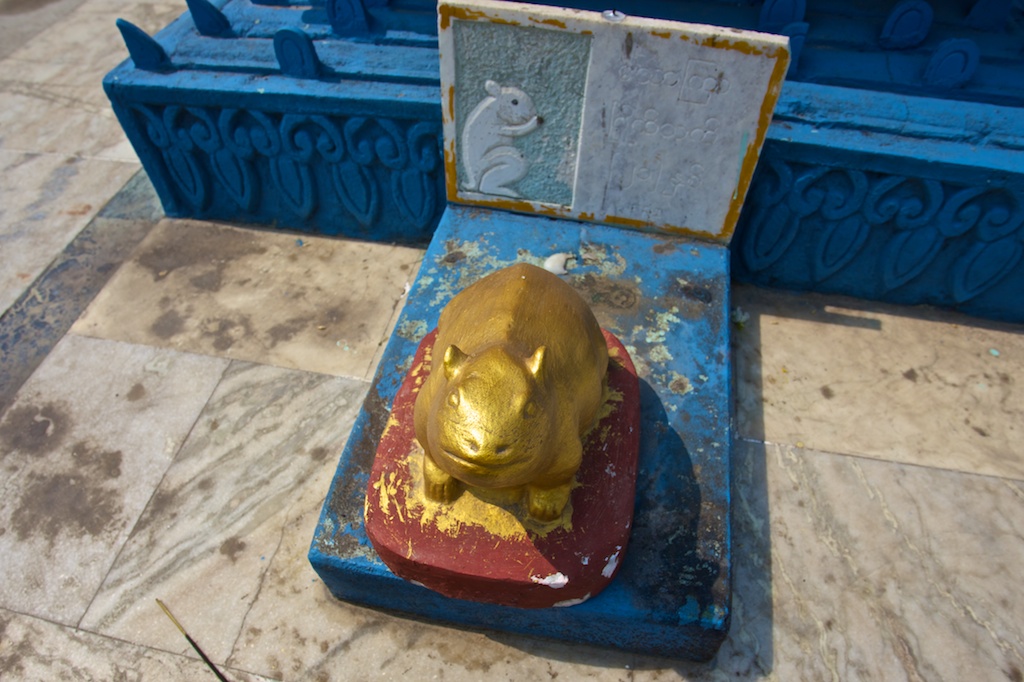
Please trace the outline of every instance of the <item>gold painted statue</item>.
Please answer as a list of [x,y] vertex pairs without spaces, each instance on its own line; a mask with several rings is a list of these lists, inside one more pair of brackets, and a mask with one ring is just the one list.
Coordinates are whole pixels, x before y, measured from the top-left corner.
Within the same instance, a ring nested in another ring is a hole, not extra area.
[[518,489],[525,496],[529,515],[540,522],[558,519],[567,503],[583,452],[582,438],[593,427],[604,398],[608,360],[607,344],[597,321],[584,300],[565,282],[543,269],[529,264],[517,264],[493,273],[457,294],[441,313],[429,374],[417,397],[413,413],[416,437],[425,451],[423,468],[427,495],[436,501],[453,502],[462,492],[463,484],[487,489]]

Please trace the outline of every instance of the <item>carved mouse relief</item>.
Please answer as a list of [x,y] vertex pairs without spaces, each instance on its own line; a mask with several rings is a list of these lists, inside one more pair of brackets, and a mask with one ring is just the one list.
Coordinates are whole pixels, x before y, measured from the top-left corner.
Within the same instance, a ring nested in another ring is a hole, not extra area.
[[485,89],[488,94],[473,110],[467,118],[462,131],[462,151],[465,176],[463,188],[470,191],[516,198],[520,196],[518,192],[509,186],[524,177],[530,166],[521,151],[514,146],[514,139],[533,132],[542,122],[529,95],[517,87],[500,85],[492,80],[486,80]]
[[531,264],[517,264],[487,276],[455,296],[441,313],[429,374],[418,394],[414,409],[415,436],[425,451],[423,463],[427,497],[450,503],[462,493],[464,485],[496,489],[518,489],[525,497],[529,516],[542,522],[557,519],[568,502],[574,478],[582,460],[583,438],[594,425],[605,395],[608,354],[606,340],[591,310],[571,287],[556,276]]

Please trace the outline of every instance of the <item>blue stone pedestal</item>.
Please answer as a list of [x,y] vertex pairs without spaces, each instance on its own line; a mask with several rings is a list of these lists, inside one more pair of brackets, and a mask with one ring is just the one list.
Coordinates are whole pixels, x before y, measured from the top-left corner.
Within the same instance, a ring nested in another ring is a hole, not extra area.
[[[726,247],[596,225],[449,206],[439,225],[338,466],[311,545],[309,560],[335,596],[347,601],[465,626],[526,634],[664,656],[706,660],[714,656],[729,626],[731,586],[730,513],[731,392],[729,333],[729,255]],[[522,609],[450,599],[394,576],[374,552],[363,527],[365,493],[377,445],[388,419],[390,406],[422,337],[436,325],[440,311],[453,295],[486,274],[518,261],[541,263],[558,252],[575,256],[564,278],[590,303],[602,326],[616,335],[628,348],[640,376],[641,426],[640,456],[632,534],[620,572],[603,592],[582,604],[563,608]]]

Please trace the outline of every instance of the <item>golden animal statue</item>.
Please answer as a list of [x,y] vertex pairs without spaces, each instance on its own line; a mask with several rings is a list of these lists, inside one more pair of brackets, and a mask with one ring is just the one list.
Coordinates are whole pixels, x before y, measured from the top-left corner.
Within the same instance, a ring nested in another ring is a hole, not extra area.
[[464,485],[492,489],[515,489],[525,496],[527,511],[533,519],[546,522],[559,518],[568,502],[574,478],[581,463],[584,436],[593,427],[605,396],[608,355],[606,341],[592,311],[572,287],[546,270],[529,264],[516,264],[485,277],[456,295],[441,313],[430,372],[417,397],[414,408],[415,435],[425,452],[423,465],[427,496],[437,501],[452,502],[462,493]]

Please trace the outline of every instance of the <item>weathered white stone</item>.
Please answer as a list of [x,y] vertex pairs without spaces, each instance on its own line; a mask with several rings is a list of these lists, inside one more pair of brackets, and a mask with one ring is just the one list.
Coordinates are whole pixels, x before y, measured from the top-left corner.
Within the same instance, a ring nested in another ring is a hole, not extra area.
[[449,200],[460,202],[696,235],[728,242],[747,190],[789,60],[786,37],[722,28],[625,16],[616,12],[597,13],[487,0],[455,1],[440,5],[440,40]]

